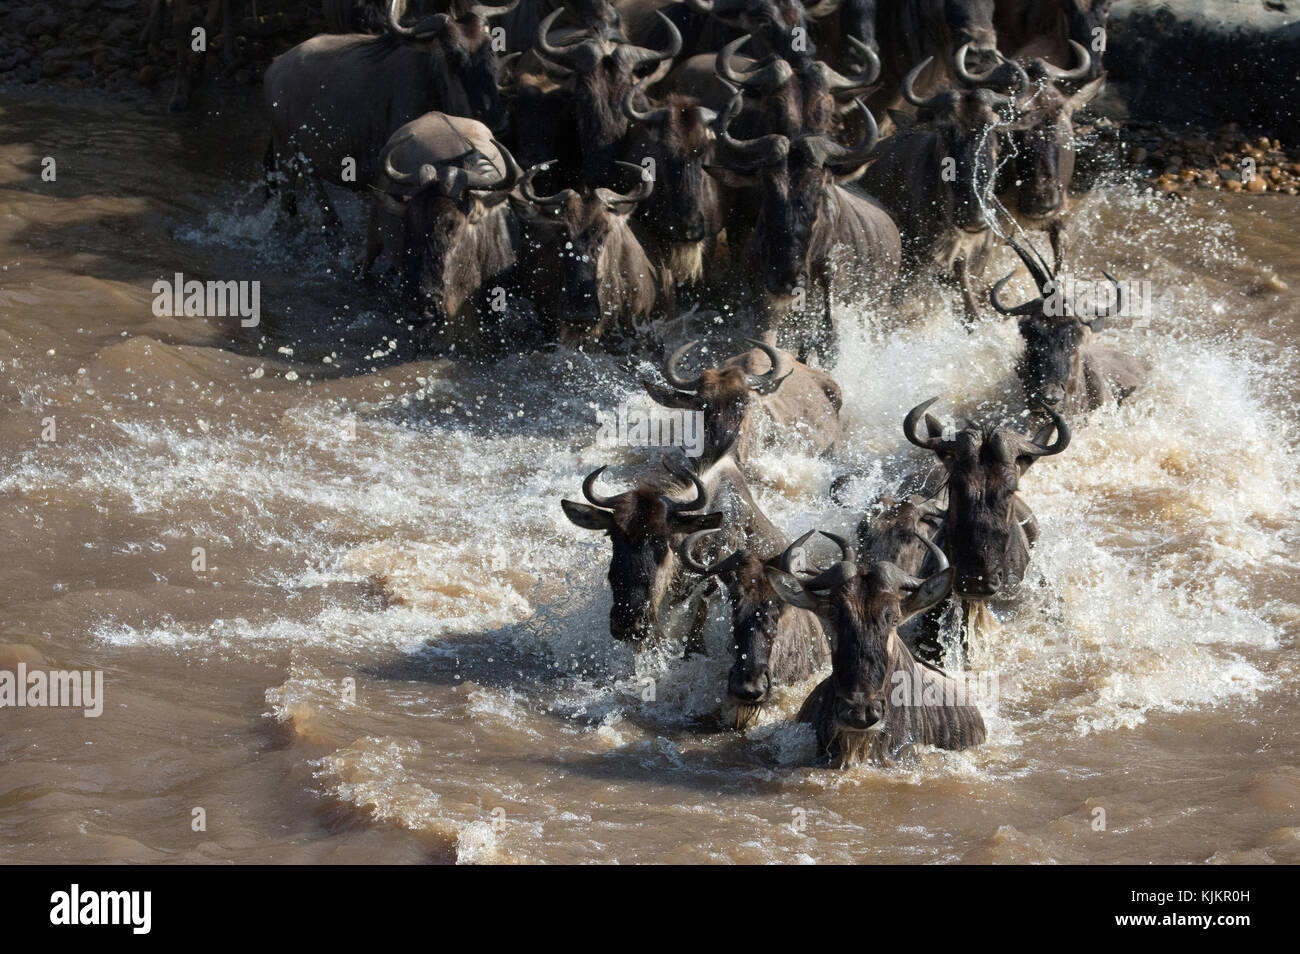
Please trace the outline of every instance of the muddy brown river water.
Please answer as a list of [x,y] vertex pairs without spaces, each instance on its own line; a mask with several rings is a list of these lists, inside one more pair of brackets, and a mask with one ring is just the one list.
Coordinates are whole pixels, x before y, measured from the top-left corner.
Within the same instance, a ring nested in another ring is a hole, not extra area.
[[[1091,414],[1066,454],[1035,465],[1022,484],[1043,528],[1020,603],[974,642],[968,667],[998,677],[986,745],[964,753],[925,752],[901,765],[834,771],[811,766],[812,734],[792,721],[807,686],[795,688],[744,736],[713,727],[727,666],[723,615],[710,622],[710,657],[683,662],[673,644],[637,656],[608,638],[604,541],[566,522],[558,503],[613,452],[596,445],[596,415],[637,390],[635,372],[609,356],[561,350],[483,365],[404,358],[390,340],[385,294],[348,277],[348,249],[278,232],[256,193],[262,135],[252,120],[217,115],[197,124],[120,102],[0,93],[0,665],[104,671],[104,714],[89,720],[77,709],[0,709],[0,862],[645,862],[1300,862],[1300,765],[1297,363],[1293,347],[1300,329],[1300,205],[1294,198],[1210,195],[1196,205],[1163,200],[1120,183],[1080,196],[1075,219],[1077,270],[1149,281],[1154,305],[1149,328],[1122,321],[1105,334],[1153,365],[1149,382],[1126,407]],[[1014,323],[989,319],[968,336],[944,299],[902,315],[841,304],[846,450],[837,461],[770,453],[755,461],[760,503],[784,531],[851,528],[858,512],[828,502],[829,482],[852,466],[863,503],[918,457],[899,427],[906,409],[935,393],[957,415],[1017,400]],[[153,315],[153,282],[180,271],[188,277],[261,281],[261,325]],[[43,158],[56,159],[57,180],[40,181]],[[363,213],[344,203],[355,235]],[[1000,249],[991,274],[1013,264]]]

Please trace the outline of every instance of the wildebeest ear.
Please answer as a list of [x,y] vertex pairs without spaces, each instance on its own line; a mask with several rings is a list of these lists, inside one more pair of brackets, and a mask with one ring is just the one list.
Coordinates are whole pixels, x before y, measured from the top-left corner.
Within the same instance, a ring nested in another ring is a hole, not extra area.
[[660,385],[648,378],[642,378],[641,384],[652,399],[657,403],[666,407],[690,410],[698,410],[701,403],[696,396],[673,388]]
[[764,570],[768,581],[782,601],[793,606],[816,612],[821,608],[821,601],[806,591],[794,576],[776,567],[765,566]]
[[929,578],[916,590],[909,594],[900,607],[906,618],[928,609],[947,597],[952,588],[954,572],[951,567]]
[[396,216],[403,216],[407,207],[407,203],[399,198],[377,189],[372,189],[371,195],[373,199],[383,211]]
[[917,121],[916,117],[912,114],[895,108],[889,108],[887,111],[890,118],[899,129],[904,129],[914,125]]
[[722,184],[732,188],[742,188],[754,186],[758,181],[756,176],[738,172],[723,166],[712,164],[706,164],[702,167],[711,176]]
[[1078,111],[1090,103],[1100,92],[1104,84],[1105,76],[1103,75],[1085,85],[1069,97],[1068,104],[1071,112]]
[[672,525],[674,532],[692,533],[700,530],[720,528],[726,516],[721,511],[707,514],[680,513],[672,515]]
[[614,526],[613,515],[607,511],[591,506],[562,499],[561,506],[570,521],[581,528],[598,531],[608,531]]

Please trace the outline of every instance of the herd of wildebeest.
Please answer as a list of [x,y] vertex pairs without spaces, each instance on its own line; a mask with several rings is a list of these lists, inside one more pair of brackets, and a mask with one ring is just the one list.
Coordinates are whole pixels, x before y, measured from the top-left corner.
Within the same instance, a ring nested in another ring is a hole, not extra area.
[[[687,653],[701,651],[710,595],[729,597],[735,654],[726,689],[741,728],[781,689],[828,671],[798,716],[815,727],[821,755],[836,764],[894,756],[913,742],[960,750],[985,740],[982,715],[946,672],[940,618],[950,593],[967,606],[1015,599],[1039,529],[1017,485],[1033,461],[1065,451],[1072,436],[1065,417],[1121,399],[1139,383],[1141,365],[1094,338],[1115,306],[1077,317],[1054,284],[1068,250],[1064,220],[1075,152],[1072,116],[1100,90],[1108,0],[693,0],[509,0],[503,5],[443,0],[421,7],[394,2],[334,4],[334,19],[358,30],[316,35],[273,60],[264,79],[273,140],[266,157],[268,190],[290,221],[310,188],[332,233],[339,222],[323,182],[364,193],[373,205],[359,273],[385,255],[401,289],[400,321],[420,348],[470,358],[559,343],[668,357],[662,378],[643,382],[656,403],[703,414],[705,441],[699,457],[667,456],[625,491],[601,490],[602,466],[581,484],[587,502],[561,501],[571,523],[610,538],[611,636],[645,646],[672,617],[687,620]],[[817,569],[811,531],[791,543],[759,509],[749,486],[751,453],[783,444],[826,453],[840,446],[834,300],[897,306],[917,278],[934,277],[958,290],[966,323],[1016,316],[1025,348],[1017,360],[1032,436],[1007,425],[945,428],[923,402],[905,416],[903,432],[928,460],[868,510],[852,541],[822,530],[839,558]],[[1004,303],[1006,277],[989,289],[981,279],[996,237],[1006,235],[1040,292],[1017,306]],[[739,355],[691,373],[682,368],[701,341],[664,331],[712,315],[710,352],[747,342]],[[1053,265],[1025,237],[1025,228],[1049,233]]]

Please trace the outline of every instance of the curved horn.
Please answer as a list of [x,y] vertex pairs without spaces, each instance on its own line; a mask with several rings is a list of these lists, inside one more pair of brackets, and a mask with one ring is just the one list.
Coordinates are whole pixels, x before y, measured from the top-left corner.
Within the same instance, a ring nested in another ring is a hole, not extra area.
[[1045,61],[1040,61],[1044,71],[1056,80],[1061,81],[1078,81],[1086,79],[1091,72],[1092,62],[1090,51],[1085,47],[1071,38],[1068,42],[1080,65],[1070,70],[1063,70]]
[[865,130],[862,138],[858,143],[851,146],[840,145],[828,136],[808,137],[805,142],[823,165],[850,167],[860,166],[867,161],[879,138],[878,128],[873,115],[860,99],[855,99],[854,103],[863,114],[865,119]]
[[393,157],[391,149],[384,157],[384,170],[387,176],[394,182],[400,184],[420,184],[421,177],[419,168],[412,172],[402,172],[396,169],[392,161]]
[[770,90],[782,85],[790,80],[794,74],[793,68],[783,59],[773,54],[755,62],[747,69],[740,69],[731,62],[738,50],[752,38],[752,34],[745,34],[727,44],[715,55],[715,71],[720,78],[732,84],[747,86],[762,90]]
[[1065,419],[1054,409],[1044,404],[1038,404],[1040,408],[1049,415],[1056,429],[1057,435],[1056,440],[1050,445],[1046,447],[1030,439],[1022,438],[1024,446],[1017,456],[1026,456],[1039,457],[1059,454],[1069,447],[1071,439],[1071,433]]
[[706,503],[708,495],[705,486],[693,469],[682,465],[673,458],[665,456],[664,463],[669,472],[680,479],[688,479],[695,489],[696,497],[694,501],[677,501],[666,495],[662,498],[669,514],[681,512],[698,510]]
[[935,557],[937,564],[936,574],[949,569],[949,562],[944,551],[928,537],[918,531],[913,530],[914,535],[923,543],[928,551]]
[[610,206],[645,201],[654,191],[654,179],[648,175],[646,169],[638,164],[621,161],[615,161],[615,165],[635,172],[638,177],[638,184],[632,192],[626,193],[621,193],[605,188],[598,188],[594,191],[606,206]]
[[715,132],[718,140],[730,153],[742,161],[753,166],[765,165],[781,161],[789,153],[790,143],[788,138],[779,134],[770,134],[751,140],[739,140],[732,138],[728,130],[729,124],[743,106],[743,92],[725,80],[720,80],[731,89],[733,95],[722,115],[716,124]]
[[839,11],[842,0],[819,0],[815,3],[811,3],[804,8],[807,15],[812,18],[820,18],[829,16]]
[[769,360],[770,366],[769,370],[760,375],[746,374],[746,383],[748,388],[761,395],[773,393],[788,376],[793,373],[793,367],[783,375],[778,376],[780,368],[780,353],[774,348],[761,340],[745,338],[745,342],[763,351]]
[[1049,268],[1036,251],[1032,254],[1019,244],[1009,232],[1005,239],[1028,269],[1041,295],[1045,296],[1049,293],[1048,288],[1054,278]]
[[657,15],[669,32],[669,39],[668,46],[660,52],[637,46],[625,45],[620,48],[627,58],[629,66],[633,68],[644,62],[661,62],[675,58],[681,51],[683,43],[681,35],[678,29],[671,19],[661,10],[656,10]]
[[958,48],[954,56],[954,68],[959,79],[968,86],[977,86],[989,79],[996,70],[996,66],[983,74],[973,74],[968,71],[965,65],[965,58],[973,43],[967,42]]
[[945,443],[941,437],[928,435],[923,438],[918,434],[916,428],[928,408],[938,401],[938,397],[934,397],[916,406],[906,415],[903,425],[904,434],[911,443],[921,448],[933,451],[940,451]]
[[565,11],[565,7],[561,4],[540,22],[534,46],[543,53],[550,57],[557,58],[566,56],[572,48],[586,42],[586,38],[580,35],[573,41],[563,46],[552,45],[548,40],[547,35],[552,26]]
[[685,0],[686,5],[691,11],[702,15],[706,15],[714,11],[715,4],[715,0]]
[[470,12],[482,19],[486,20],[492,17],[504,15],[513,11],[518,5],[521,0],[507,0],[507,2],[501,5],[481,4],[476,4],[470,7]]
[[806,580],[803,585],[806,590],[823,590],[832,589],[844,584],[857,574],[856,560],[853,548],[841,537],[827,531],[819,531],[821,535],[835,542],[841,550],[841,560],[837,562],[810,580]]
[[548,160],[530,167],[524,175],[519,185],[520,191],[524,198],[535,205],[543,207],[560,205],[565,203],[573,193],[573,189],[565,189],[555,194],[547,196],[539,196],[532,185],[536,176],[549,169],[556,160]]
[[624,97],[621,104],[623,113],[630,120],[647,125],[661,125],[669,119],[671,110],[666,107],[653,107],[643,112],[636,109],[635,102],[638,94],[645,94],[649,82],[648,78],[640,81],[631,88]]
[[934,60],[934,56],[929,56],[910,71],[904,79],[901,91],[904,98],[910,104],[919,108],[924,108],[930,105],[941,93],[929,99],[922,100],[914,89],[914,83],[919,76]]
[[779,561],[780,569],[787,573],[793,575],[795,571],[793,565],[793,556],[796,551],[800,549],[807,540],[818,532],[815,528],[808,531],[794,541],[783,551]]
[[386,24],[389,31],[402,36],[411,36],[415,33],[412,28],[401,26],[400,17],[404,10],[404,3],[400,0],[389,0],[386,15]]
[[594,487],[595,482],[603,472],[607,469],[607,465],[603,465],[585,477],[582,486],[582,491],[587,500],[595,506],[610,509],[614,507],[617,501],[617,496],[611,497],[605,497],[595,492]]
[[1017,306],[1009,307],[1003,304],[1000,299],[1000,293],[1005,284],[1016,274],[1014,270],[994,284],[990,292],[990,303],[1001,314],[1011,316],[1017,316],[1034,313],[1040,306],[1041,297],[1036,298]]
[[872,84],[879,78],[882,68],[879,56],[869,45],[858,38],[853,36],[848,36],[847,38],[852,48],[871,65],[859,76],[859,81],[866,85]]
[[676,368],[677,363],[693,348],[699,343],[699,339],[694,339],[681,346],[672,353],[665,364],[663,371],[664,377],[672,386],[681,390],[694,391],[698,389],[700,380],[698,376],[692,379],[688,379],[678,374]]
[[695,560],[691,553],[696,543],[704,537],[710,534],[721,532],[721,528],[712,528],[695,532],[687,536],[679,547],[678,554],[683,564],[693,572],[703,575],[719,575],[732,571],[746,560],[748,554],[743,549],[735,551],[723,560],[711,565],[704,565]]
[[[1124,297],[1124,289],[1120,282],[1113,277],[1110,273],[1103,270],[1103,274],[1115,289],[1116,295],[1114,306],[1109,306],[1103,311],[1098,311],[1093,318],[1084,323],[1091,326],[1096,320],[1114,317],[1124,312],[1126,308],[1126,303]],[[1099,326],[1096,330],[1101,330]]]

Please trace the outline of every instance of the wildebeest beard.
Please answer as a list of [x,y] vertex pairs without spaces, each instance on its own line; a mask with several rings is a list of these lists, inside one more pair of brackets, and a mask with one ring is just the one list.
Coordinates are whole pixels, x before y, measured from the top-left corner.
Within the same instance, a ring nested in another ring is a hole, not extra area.
[[603,61],[590,72],[581,72],[574,91],[575,121],[582,146],[584,175],[590,180],[604,175],[614,162],[616,148],[627,132],[629,122],[619,106],[631,85],[631,77],[609,69]]

